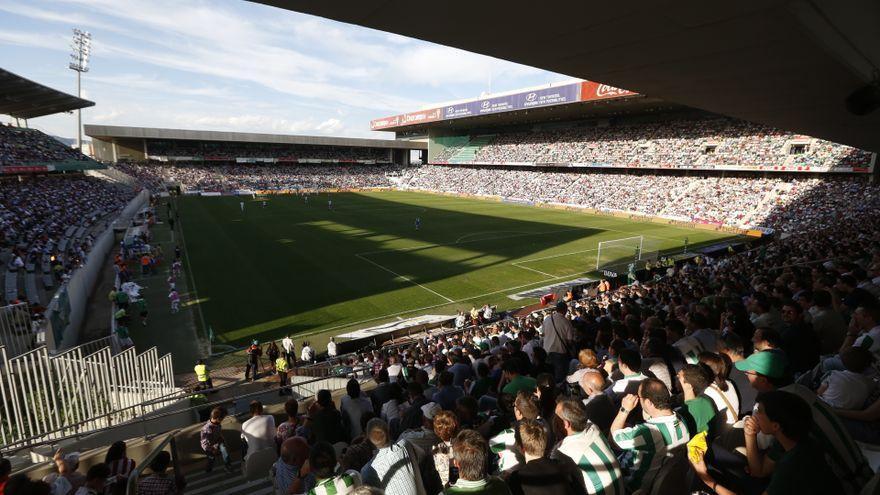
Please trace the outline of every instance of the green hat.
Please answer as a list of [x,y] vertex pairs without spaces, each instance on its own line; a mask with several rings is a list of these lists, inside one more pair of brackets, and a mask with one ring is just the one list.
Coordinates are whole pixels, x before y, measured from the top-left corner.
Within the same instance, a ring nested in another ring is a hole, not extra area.
[[752,371],[770,378],[780,378],[785,374],[786,360],[785,356],[779,351],[762,351],[754,353],[745,359],[735,363],[735,367],[741,371]]

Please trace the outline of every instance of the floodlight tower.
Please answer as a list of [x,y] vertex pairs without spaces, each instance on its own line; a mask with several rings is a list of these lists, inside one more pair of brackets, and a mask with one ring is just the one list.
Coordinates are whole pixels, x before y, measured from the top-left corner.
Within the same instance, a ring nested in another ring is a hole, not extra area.
[[[73,38],[71,46],[72,51],[70,56],[71,60],[69,64],[69,68],[77,72],[77,97],[81,99],[81,74],[88,71],[88,63],[90,54],[91,42],[91,33],[75,28],[73,30]],[[81,109],[77,109],[77,147],[82,153],[82,138]]]

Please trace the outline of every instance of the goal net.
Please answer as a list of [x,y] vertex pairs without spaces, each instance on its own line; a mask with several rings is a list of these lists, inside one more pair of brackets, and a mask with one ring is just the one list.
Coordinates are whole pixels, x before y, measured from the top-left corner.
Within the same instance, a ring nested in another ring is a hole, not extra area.
[[656,261],[658,257],[658,251],[651,241],[642,235],[600,242],[598,246],[596,267],[597,271],[609,270],[619,273],[626,273],[632,263],[635,270],[644,268],[646,263]]

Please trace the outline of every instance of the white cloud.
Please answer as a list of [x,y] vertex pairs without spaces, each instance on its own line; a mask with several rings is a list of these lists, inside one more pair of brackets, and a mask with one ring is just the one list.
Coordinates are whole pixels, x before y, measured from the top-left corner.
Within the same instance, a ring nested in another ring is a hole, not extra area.
[[[434,102],[469,96],[488,90],[489,79],[504,82],[508,89],[545,82],[548,72],[395,35],[348,25],[247,2],[222,0],[81,0],[0,0],[0,44],[53,51],[51,64],[57,64],[58,51],[67,52],[72,25],[93,31],[93,70],[82,81],[98,106],[84,111],[84,121],[122,125],[228,129],[241,131],[369,135],[368,119],[419,108]],[[62,136],[74,127],[67,114],[38,120]],[[47,57],[21,63],[24,75],[46,66]],[[60,70],[54,81],[63,81],[69,71]]]

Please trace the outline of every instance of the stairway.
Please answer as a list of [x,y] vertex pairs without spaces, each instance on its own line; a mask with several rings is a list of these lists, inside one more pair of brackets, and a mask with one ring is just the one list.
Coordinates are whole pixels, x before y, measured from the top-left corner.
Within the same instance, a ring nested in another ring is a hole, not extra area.
[[273,484],[269,477],[268,469],[265,477],[250,482],[244,478],[241,471],[241,461],[234,461],[232,464],[233,472],[227,473],[219,459],[211,473],[206,473],[203,468],[206,464],[193,465],[195,469],[185,475],[187,483],[185,491],[186,495],[271,495],[273,491]]
[[460,148],[452,155],[448,161],[451,164],[471,163],[475,161],[475,158],[480,149],[487,145],[494,139],[496,135],[482,135],[471,138],[467,145]]

